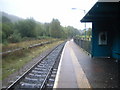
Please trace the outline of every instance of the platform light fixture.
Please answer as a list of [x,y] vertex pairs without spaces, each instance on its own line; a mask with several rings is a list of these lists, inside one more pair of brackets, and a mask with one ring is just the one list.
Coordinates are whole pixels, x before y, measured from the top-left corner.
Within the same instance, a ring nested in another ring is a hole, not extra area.
[[[77,8],[70,8],[73,10],[80,10],[84,12],[84,14],[86,14],[86,10]],[[85,41],[86,39],[86,21],[85,23]]]

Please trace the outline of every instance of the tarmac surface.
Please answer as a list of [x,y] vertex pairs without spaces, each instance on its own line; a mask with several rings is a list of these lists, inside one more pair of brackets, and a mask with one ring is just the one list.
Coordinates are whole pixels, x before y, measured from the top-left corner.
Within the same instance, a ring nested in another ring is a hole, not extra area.
[[54,86],[54,88],[118,88],[119,83],[118,72],[118,64],[114,59],[102,58],[92,58],[88,55],[76,44],[75,44],[73,40],[71,40],[67,42],[64,48],[61,58],[57,74]]

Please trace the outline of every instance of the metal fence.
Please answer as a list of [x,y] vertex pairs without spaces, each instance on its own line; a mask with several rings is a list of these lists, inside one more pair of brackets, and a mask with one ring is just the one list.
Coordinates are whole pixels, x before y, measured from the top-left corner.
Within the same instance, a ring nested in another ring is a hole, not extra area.
[[87,40],[83,40],[79,38],[80,39],[76,38],[74,40],[77,45],[78,43],[78,45],[89,53],[91,54],[91,48],[92,50],[91,45],[91,41]]

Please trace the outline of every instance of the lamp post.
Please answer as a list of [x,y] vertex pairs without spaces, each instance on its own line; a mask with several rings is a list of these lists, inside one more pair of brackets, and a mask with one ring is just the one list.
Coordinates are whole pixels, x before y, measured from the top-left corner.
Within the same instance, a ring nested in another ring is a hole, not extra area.
[[[86,10],[77,8],[70,8],[73,10],[80,10],[84,12],[84,14],[86,14]],[[86,21],[85,23],[85,41],[86,39]]]

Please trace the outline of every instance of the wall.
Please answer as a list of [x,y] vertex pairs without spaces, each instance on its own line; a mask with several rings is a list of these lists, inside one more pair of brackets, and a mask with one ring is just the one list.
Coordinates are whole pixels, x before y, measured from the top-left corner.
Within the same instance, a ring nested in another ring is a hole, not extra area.
[[114,31],[112,35],[113,35],[113,39],[112,50],[112,57],[116,59],[119,59],[120,61],[120,28],[118,24],[120,23],[117,23],[115,24],[114,25],[113,31]]
[[[104,22],[93,22],[92,26],[93,24],[92,29],[92,56],[95,57],[111,57],[112,55],[112,41],[113,41],[111,36],[112,32],[110,31],[112,31],[112,27],[109,25],[112,23]],[[99,43],[99,33],[101,32],[105,32],[103,31],[107,32],[107,45],[101,45],[97,44]]]

